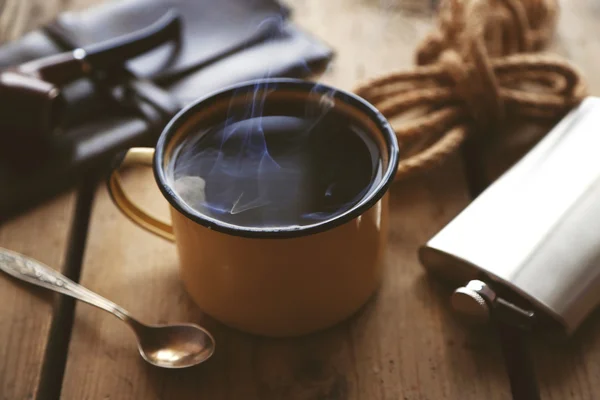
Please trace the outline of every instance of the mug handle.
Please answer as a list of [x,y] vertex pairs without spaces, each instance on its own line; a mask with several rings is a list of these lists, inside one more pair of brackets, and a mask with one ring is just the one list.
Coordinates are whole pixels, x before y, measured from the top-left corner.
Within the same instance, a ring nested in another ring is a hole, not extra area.
[[125,192],[123,188],[120,173],[123,168],[134,165],[140,165],[152,167],[153,164],[154,148],[132,148],[127,151],[122,159],[113,169],[110,175],[107,186],[109,193],[114,204],[123,214],[140,227],[160,237],[169,241],[174,242],[175,238],[172,225],[157,218],[145,211],[133,202]]

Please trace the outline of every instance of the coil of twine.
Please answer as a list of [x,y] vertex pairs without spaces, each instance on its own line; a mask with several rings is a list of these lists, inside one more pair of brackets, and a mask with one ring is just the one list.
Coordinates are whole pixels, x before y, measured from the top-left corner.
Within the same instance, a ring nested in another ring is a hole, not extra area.
[[470,134],[479,134],[500,129],[503,122],[521,118],[544,122],[558,120],[584,99],[587,90],[576,68],[561,58],[537,52],[546,46],[553,36],[558,16],[558,5],[555,0],[441,0],[436,27],[418,46],[416,52],[416,68],[407,71],[391,73],[363,83],[354,92],[369,101],[390,120],[402,116],[403,123],[394,126],[398,140],[404,152],[396,176],[397,181],[440,165],[463,144]]

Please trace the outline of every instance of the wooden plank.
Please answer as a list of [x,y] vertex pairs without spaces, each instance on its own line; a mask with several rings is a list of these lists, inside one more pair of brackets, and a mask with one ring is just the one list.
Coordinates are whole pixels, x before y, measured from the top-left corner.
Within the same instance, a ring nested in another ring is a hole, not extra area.
[[[546,400],[597,399],[600,391],[600,312],[595,312],[581,327],[575,335],[566,341],[536,340],[533,347],[534,361],[539,381],[542,398]],[[600,60],[600,28],[597,23],[600,16],[600,8],[597,3],[584,0],[562,0],[558,29],[554,42],[549,51],[565,56],[582,72],[592,94],[598,94],[600,90],[600,76],[597,71]],[[480,148],[481,154],[479,158],[482,162],[477,168],[482,169],[485,182],[490,183],[523,156],[551,126],[525,127],[514,126],[516,129],[508,129],[504,134],[490,139]]]
[[[52,322],[57,310],[57,297],[42,289],[38,289],[2,275],[0,281],[0,399],[29,399],[36,398]],[[0,246],[35,258],[58,270],[64,270],[68,239],[74,208],[74,195],[68,194],[52,201],[16,219],[9,221],[0,227]]]
[[[62,368],[55,346],[62,344],[70,330],[70,326],[57,326],[65,320],[58,318],[64,315],[64,304],[58,296],[2,275],[0,281],[0,399],[47,399],[40,391],[40,385],[52,390],[57,389],[51,379],[60,375]],[[64,273],[66,268],[69,241],[75,210],[75,193],[66,193],[36,208],[8,221],[0,217],[0,246],[32,257]],[[12,14],[0,21],[0,42],[3,44],[37,28],[53,18],[60,9],[58,2],[31,1],[25,1],[5,3],[3,11],[12,10]]]
[[[425,398],[508,399],[509,395],[501,358],[493,340],[485,336],[472,335],[452,319],[445,300],[448,293],[425,277],[415,257],[415,248],[437,230],[467,202],[466,193],[457,172],[459,165],[455,164],[440,174],[395,188],[392,200],[392,244],[389,249],[386,279],[378,296],[365,310],[350,321],[326,332],[299,339],[273,340],[251,337],[223,327],[203,317],[190,301],[178,281],[175,252],[172,246],[143,232],[122,218],[114,208],[104,188],[99,189],[93,215],[82,279],[83,284],[130,309],[139,318],[151,322],[186,320],[204,323],[213,330],[219,346],[214,359],[194,371],[166,372],[147,367],[136,353],[134,339],[128,329],[111,316],[84,305],[78,306],[63,389],[63,399],[81,399],[105,396],[111,399],[139,399],[170,398],[171,391],[177,399],[193,398],[296,399],[322,398],[343,399]],[[130,187],[156,209],[162,204],[159,195],[152,189],[152,175],[137,173],[128,176]]]
[[[125,326],[111,316],[82,304],[78,305],[62,394],[62,399],[262,399],[510,399],[510,392],[501,355],[493,336],[464,329],[452,316],[447,303],[448,289],[428,279],[416,256],[416,249],[463,208],[469,202],[460,160],[456,159],[432,175],[395,185],[391,194],[391,243],[388,249],[385,280],[377,296],[355,317],[324,332],[300,338],[275,340],[251,336],[226,328],[204,316],[190,301],[178,279],[176,254],[173,246],[142,231],[120,215],[112,204],[104,187],[98,189],[94,206],[81,283],[129,309],[136,316],[151,323],[182,320],[203,323],[215,334],[218,345],[214,358],[197,368],[184,371],[164,371],[146,365],[137,354],[133,336]],[[323,80],[349,90],[358,80],[412,64],[412,47],[426,30],[426,23],[373,3],[311,0],[294,2],[295,18],[307,29],[328,41],[338,52],[336,63]],[[129,190],[148,207],[166,213],[166,204],[155,187],[150,171],[131,171],[125,178]]]

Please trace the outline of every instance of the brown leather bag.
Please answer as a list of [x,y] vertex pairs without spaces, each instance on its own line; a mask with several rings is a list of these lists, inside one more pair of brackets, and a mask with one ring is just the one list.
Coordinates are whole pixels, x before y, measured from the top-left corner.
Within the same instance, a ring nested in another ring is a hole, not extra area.
[[136,58],[89,78],[80,79],[62,88],[66,105],[60,130],[42,143],[28,142],[26,146],[12,148],[7,144],[0,144],[0,222],[78,184],[93,172],[106,170],[115,153],[132,146],[152,145],[166,123],[174,113],[192,101],[221,88],[243,81],[265,77],[303,77],[321,71],[334,55],[329,47],[289,22],[290,10],[274,0],[201,0],[189,1],[167,0],[125,0],[109,2],[83,11],[63,13],[52,23],[0,48],[0,70],[32,60],[123,36],[149,26],[170,10],[175,10],[181,16],[182,28],[176,40],[164,44]]

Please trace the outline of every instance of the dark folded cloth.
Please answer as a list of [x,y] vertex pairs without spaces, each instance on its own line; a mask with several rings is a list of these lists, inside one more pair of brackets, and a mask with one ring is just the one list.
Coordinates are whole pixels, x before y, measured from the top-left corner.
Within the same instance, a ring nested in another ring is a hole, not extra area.
[[114,154],[130,146],[153,145],[162,128],[172,114],[190,102],[222,87],[255,78],[285,76],[303,77],[321,70],[333,56],[331,49],[319,40],[296,27],[288,20],[291,10],[272,0],[222,0],[218,1],[148,0],[126,0],[109,2],[83,11],[62,13],[55,21],[15,42],[0,47],[0,69],[37,58],[114,38],[147,27],[170,9],[176,9],[183,18],[181,36],[176,42],[165,44],[110,72],[110,79],[102,81],[80,80],[64,89],[67,107],[62,134],[52,137],[42,160],[21,151],[17,156],[21,163],[16,164],[6,159],[0,161],[0,222],[5,219],[77,184],[93,170],[106,168]]

